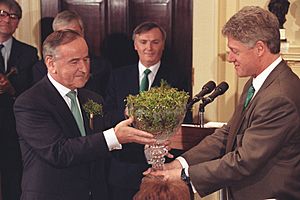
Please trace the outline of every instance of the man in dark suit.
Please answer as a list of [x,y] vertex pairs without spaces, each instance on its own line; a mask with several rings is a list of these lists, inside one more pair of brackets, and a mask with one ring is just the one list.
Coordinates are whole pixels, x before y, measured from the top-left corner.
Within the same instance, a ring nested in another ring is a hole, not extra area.
[[[166,80],[171,86],[176,87],[181,90],[187,90],[188,84],[189,86],[187,77],[172,65],[166,63],[161,60],[165,46],[166,34],[163,28],[153,22],[145,22],[136,27],[133,33],[134,46],[139,56],[139,63],[134,65],[122,67],[112,72],[111,78],[108,87],[107,97],[105,101],[106,108],[111,112],[114,113],[114,119],[116,123],[124,119],[125,101],[124,101],[129,94],[134,95],[138,94],[141,90],[147,90],[151,87],[160,85],[161,79]],[[110,199],[119,200],[131,200],[136,192],[138,191],[142,176],[142,172],[149,167],[144,155],[144,145],[134,144],[126,144],[121,152],[114,152],[114,158],[111,163],[109,180],[112,197]],[[146,88],[142,88],[141,83],[146,76],[143,71],[151,69],[151,71],[148,75],[148,84]]]
[[[106,88],[107,86],[111,71],[111,64],[106,60],[96,56],[89,52],[90,60],[90,77],[88,81],[84,87],[95,92],[99,94],[104,97],[105,97]],[[84,36],[84,25],[82,20],[80,16],[76,12],[68,10],[64,10],[56,15],[52,23],[52,27],[54,31],[65,30],[67,29],[76,31]],[[44,60],[40,60],[34,65],[32,69],[33,77],[33,83],[35,83],[42,79],[47,73],[47,68],[44,62]]]
[[42,199],[47,200],[103,200],[108,199],[105,166],[105,160],[109,158],[109,151],[122,148],[122,144],[130,142],[151,143],[155,141],[151,134],[130,127],[132,119],[121,122],[109,130],[102,132],[105,121],[100,115],[94,116],[93,121],[94,127],[90,126],[88,117],[90,113],[82,107],[90,99],[99,105],[103,104],[102,97],[91,91],[82,88],[89,78],[89,64],[88,47],[83,37],[75,31],[67,30],[54,32],[47,37],[43,44],[43,56],[48,69],[48,75],[24,93],[16,100],[14,108],[17,125],[17,131],[19,135],[24,168],[22,182],[22,200]]
[[297,91],[300,86],[299,76],[295,75],[280,55],[280,47],[279,24],[277,18],[271,12],[258,7],[250,6],[242,9],[227,21],[221,32],[228,38],[228,61],[234,64],[236,72],[239,77],[251,77],[245,85],[240,100],[232,117],[226,126],[217,130],[193,148],[171,163],[166,165],[166,171],[151,173],[155,175],[163,175],[167,179],[178,179],[182,178],[188,182],[190,181],[201,197],[205,196],[220,189],[224,188],[225,197],[235,200],[274,199],[300,199],[300,186],[299,182],[300,164],[300,96]]
[[31,46],[17,40],[12,36],[16,29],[22,16],[22,10],[17,2],[10,0],[0,0],[0,42],[1,46],[0,63],[0,165],[1,183],[3,198],[5,200],[15,200],[19,199],[21,191],[21,182],[22,168],[21,155],[15,125],[15,119],[13,113],[13,106],[15,98],[30,87],[32,81],[31,70],[33,64],[38,60],[37,49]]

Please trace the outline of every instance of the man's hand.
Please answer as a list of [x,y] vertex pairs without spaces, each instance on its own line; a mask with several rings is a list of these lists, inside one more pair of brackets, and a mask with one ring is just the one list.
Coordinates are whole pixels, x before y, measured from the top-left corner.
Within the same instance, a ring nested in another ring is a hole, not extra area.
[[159,171],[172,170],[179,169],[180,173],[182,168],[183,168],[181,164],[178,160],[175,159],[175,160],[169,163],[164,164],[163,166],[163,170],[159,170],[155,171],[151,168],[147,169],[147,171],[143,172],[143,175],[150,175],[148,174],[152,175],[157,176],[155,175],[162,176],[153,172],[155,172]]
[[7,78],[6,75],[2,74],[0,74],[0,94],[6,93],[6,92],[10,94],[12,97],[15,93],[15,90],[11,83],[10,82]]
[[132,127],[130,127],[131,123],[133,122],[133,118],[129,118],[129,119],[123,121],[116,125],[116,126],[114,129],[116,136],[120,144],[129,143],[133,142],[143,144],[151,144],[155,142],[157,140],[155,140],[153,135],[144,131],[139,130]]
[[178,181],[181,180],[181,170],[183,169],[176,168],[174,169],[170,169],[166,170],[166,169],[161,170],[157,170],[153,171],[153,169],[150,173],[150,175],[162,178],[164,180]]

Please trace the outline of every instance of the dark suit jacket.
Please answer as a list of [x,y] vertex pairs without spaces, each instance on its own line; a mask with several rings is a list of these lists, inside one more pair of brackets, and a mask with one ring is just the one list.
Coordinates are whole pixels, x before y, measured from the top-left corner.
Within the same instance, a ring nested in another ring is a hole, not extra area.
[[[110,184],[114,186],[119,187],[137,190],[141,182],[142,172],[149,167],[144,155],[144,145],[136,144],[125,144],[120,152],[114,152],[114,159],[112,159],[110,170]],[[134,95],[139,94],[139,76],[137,64],[119,68],[112,72],[112,73],[105,102],[105,107],[109,113],[114,113],[114,122],[116,123],[124,119],[125,102],[124,101],[129,94]],[[188,84],[188,80],[183,73],[173,68],[172,66],[162,62],[151,87],[160,85],[161,78],[165,80],[172,86],[187,91]],[[127,199],[124,195],[122,199]]]
[[10,96],[8,93],[0,94],[0,160],[0,169],[7,168],[5,169],[14,168],[20,168],[21,163],[21,159],[20,152],[15,126],[15,120],[13,112],[13,106],[16,95],[17,96],[23,92],[31,86],[32,79],[31,70],[33,65],[38,59],[37,53],[37,49],[29,45],[19,41],[13,38],[11,53],[7,65],[8,68],[6,72],[7,74],[12,68],[16,68],[17,73],[10,76],[9,79],[16,92],[15,96]]
[[[22,183],[22,200],[36,200],[40,199],[47,200],[89,200],[89,193],[92,193],[92,200],[103,200],[107,199],[106,181],[105,172],[105,160],[109,155],[107,144],[101,131],[103,126],[103,118],[99,116],[96,117],[94,123],[95,127],[94,132],[89,128],[87,115],[81,106],[87,137],[80,137],[80,132],[75,120],[69,108],[63,99],[46,76],[41,81],[36,84],[30,89],[21,95],[16,101],[14,108],[23,160],[24,169]],[[89,98],[102,105],[102,98],[95,93],[85,89],[78,89],[78,97],[82,106]]]
[[300,80],[291,70],[283,60],[271,73],[267,78],[244,112],[242,111],[247,91],[250,86],[252,79],[247,82],[245,86],[238,105],[228,125],[216,131],[183,155],[189,165],[189,172],[191,180],[201,197],[227,186],[231,199],[237,200],[277,198],[279,192],[283,190],[290,194],[293,193],[300,199],[300,191],[299,184],[292,184],[288,185],[287,183],[299,182],[299,177],[300,161],[300,96],[297,91],[300,86]]
[[[90,67],[90,77],[87,83],[86,82],[85,88],[86,88],[95,92],[99,94],[103,97],[105,97],[105,93],[107,88],[108,83],[111,72],[111,64],[107,61],[99,57],[91,56]],[[47,73],[47,68],[43,60],[41,60],[36,63],[35,64],[32,69],[33,79],[33,83],[35,83],[42,79]]]

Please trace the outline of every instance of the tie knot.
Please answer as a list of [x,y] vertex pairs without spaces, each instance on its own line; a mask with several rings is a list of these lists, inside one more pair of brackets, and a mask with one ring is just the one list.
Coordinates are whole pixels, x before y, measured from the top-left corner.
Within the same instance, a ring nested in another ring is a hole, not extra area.
[[254,94],[255,90],[255,89],[252,84],[251,85],[248,90],[248,94]]
[[73,90],[69,92],[65,95],[68,97],[73,100],[77,99],[76,98],[76,93],[77,95],[76,91],[73,91]]
[[246,99],[244,103],[244,109],[247,107],[253,96],[255,92],[255,89],[252,84],[251,85],[248,90],[247,93]]
[[146,76],[151,73],[151,70],[150,69],[147,69],[143,72]]

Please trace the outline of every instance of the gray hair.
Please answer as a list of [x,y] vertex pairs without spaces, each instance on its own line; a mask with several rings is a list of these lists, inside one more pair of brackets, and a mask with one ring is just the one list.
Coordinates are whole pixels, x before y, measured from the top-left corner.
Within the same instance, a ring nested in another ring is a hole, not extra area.
[[276,54],[280,52],[280,42],[279,23],[277,17],[272,13],[268,11],[257,6],[246,6],[239,11],[229,19],[229,20],[224,26],[221,33],[225,36],[229,36],[236,40],[241,42],[249,47],[253,47],[257,41],[265,42],[271,53]]
[[52,24],[52,27],[54,31],[58,31],[60,27],[68,24],[73,21],[77,21],[79,23],[82,33],[84,32],[84,27],[82,19],[75,11],[65,10],[56,15]]
[[62,45],[67,44],[77,39],[78,38],[82,37],[78,32],[71,30],[62,30],[60,31],[55,31],[48,36],[43,43],[43,57],[45,61],[47,56],[55,57],[56,55],[56,48]]

